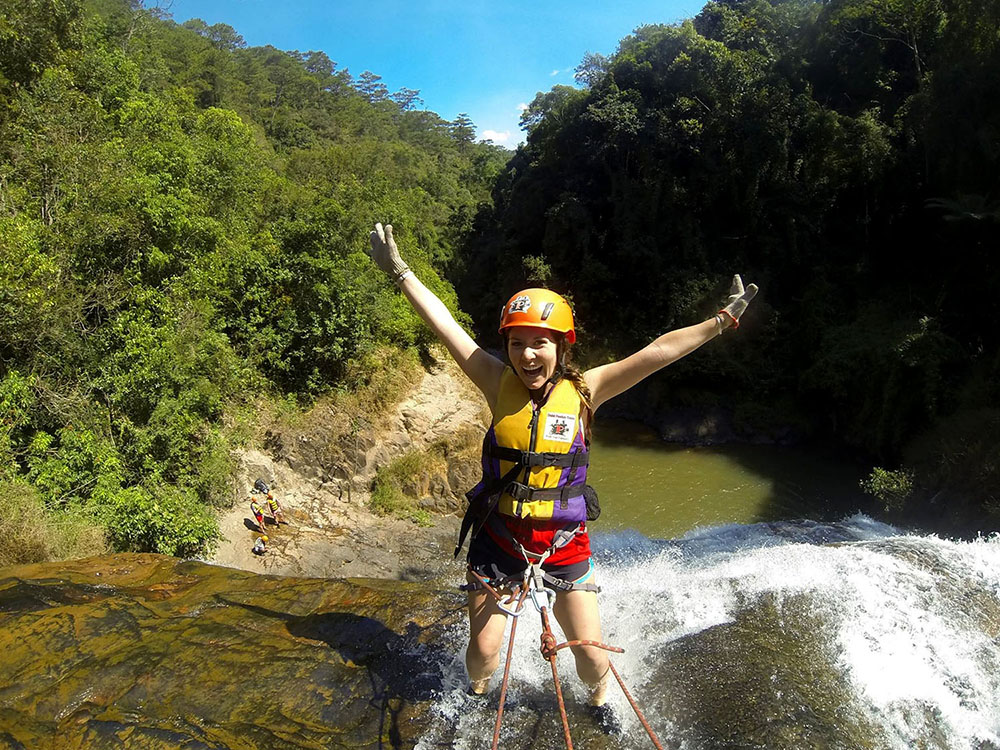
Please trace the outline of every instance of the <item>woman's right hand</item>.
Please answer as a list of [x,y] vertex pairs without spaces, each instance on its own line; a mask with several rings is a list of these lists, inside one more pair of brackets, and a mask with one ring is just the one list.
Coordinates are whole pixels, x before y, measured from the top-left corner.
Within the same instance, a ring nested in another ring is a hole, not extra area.
[[408,266],[400,257],[397,246],[393,237],[393,226],[388,224],[383,228],[382,223],[376,223],[375,228],[370,234],[370,254],[375,263],[398,285],[410,270]]
[[739,328],[739,319],[758,292],[758,286],[752,283],[745,288],[739,274],[733,276],[730,292],[727,298],[727,304],[716,315],[720,328],[720,333],[730,327]]

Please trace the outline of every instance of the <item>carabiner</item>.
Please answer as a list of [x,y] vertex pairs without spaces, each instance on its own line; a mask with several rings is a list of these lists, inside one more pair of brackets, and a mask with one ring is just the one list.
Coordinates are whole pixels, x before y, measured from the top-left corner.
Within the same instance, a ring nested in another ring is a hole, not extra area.
[[540,613],[545,606],[550,608],[554,603],[556,595],[554,591],[545,587],[544,582],[544,573],[542,569],[541,563],[544,557],[539,562],[530,564],[528,569],[525,572],[525,585],[527,585],[529,578],[532,585],[530,596],[535,607]]
[[520,607],[518,607],[518,599],[521,589],[517,587],[513,589],[509,598],[505,600],[498,599],[496,603],[497,607],[503,612],[514,617],[518,617],[524,609],[524,603],[520,602]]
[[556,596],[556,592],[550,589],[544,587],[540,589],[532,589],[530,593],[531,599],[537,611],[541,612],[546,607],[551,608],[554,603]]

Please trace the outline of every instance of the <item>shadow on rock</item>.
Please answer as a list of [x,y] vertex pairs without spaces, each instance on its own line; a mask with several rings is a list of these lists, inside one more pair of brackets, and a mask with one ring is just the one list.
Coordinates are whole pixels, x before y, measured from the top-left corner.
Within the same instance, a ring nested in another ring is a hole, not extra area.
[[[440,622],[423,628],[413,621],[406,622],[401,633],[391,629],[377,619],[349,612],[328,612],[299,616],[219,597],[220,601],[249,610],[266,617],[284,620],[288,633],[294,637],[322,642],[335,652],[348,670],[365,669],[366,679],[358,679],[355,684],[367,682],[370,693],[366,700],[367,705],[379,712],[377,738],[379,747],[399,748],[405,744],[399,720],[412,721],[413,709],[434,699],[442,691],[444,667],[455,656],[436,642],[440,637]],[[334,679],[336,683],[327,686],[336,693],[345,690],[344,674],[340,673]],[[388,745],[382,743],[387,737]]]
[[370,705],[380,711],[380,737],[387,735],[392,747],[400,747],[402,739],[399,727],[399,716],[405,704],[432,700],[442,689],[443,665],[451,658],[450,654],[439,646],[422,643],[420,637],[424,630],[412,621],[407,623],[403,634],[396,633],[375,619],[350,613],[331,612],[306,616],[289,622],[288,629],[292,636],[322,641],[337,652],[345,663],[366,669],[371,691]]
[[374,697],[399,698],[412,701],[430,700],[442,687],[442,665],[452,658],[448,652],[438,646],[432,646],[419,641],[423,629],[413,622],[406,623],[404,634],[398,634],[375,619],[350,613],[334,613],[312,614],[289,622],[288,629],[293,636],[322,641],[338,652],[344,661],[368,669],[373,687]]
[[261,532],[261,530],[256,523],[256,522],[244,517],[243,522],[245,527],[249,530],[255,532]]

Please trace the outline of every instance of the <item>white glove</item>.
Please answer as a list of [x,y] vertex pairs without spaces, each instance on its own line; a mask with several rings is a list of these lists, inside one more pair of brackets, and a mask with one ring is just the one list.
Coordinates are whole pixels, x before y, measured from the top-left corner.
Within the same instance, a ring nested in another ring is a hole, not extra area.
[[412,273],[407,265],[400,257],[397,246],[393,237],[393,229],[391,224],[384,227],[381,223],[376,223],[375,228],[370,234],[371,256],[374,261],[398,286],[406,276]]
[[754,298],[758,291],[757,285],[752,283],[744,289],[743,282],[737,273],[733,278],[730,292],[727,298],[727,304],[717,313],[715,317],[718,324],[720,333],[730,327],[739,328],[739,319],[746,309],[750,302]]

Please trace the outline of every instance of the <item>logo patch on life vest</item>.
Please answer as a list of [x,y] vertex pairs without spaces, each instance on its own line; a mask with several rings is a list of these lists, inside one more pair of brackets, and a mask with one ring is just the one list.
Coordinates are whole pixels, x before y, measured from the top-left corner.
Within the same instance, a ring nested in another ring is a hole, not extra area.
[[576,430],[576,416],[572,414],[567,414],[548,412],[546,416],[543,435],[543,439],[551,441],[567,443],[572,443]]
[[531,300],[529,296],[525,295],[520,295],[510,302],[508,313],[511,314],[519,312],[526,312],[531,306]]

